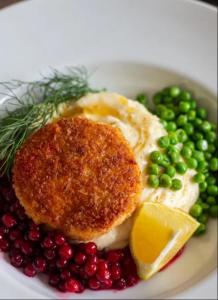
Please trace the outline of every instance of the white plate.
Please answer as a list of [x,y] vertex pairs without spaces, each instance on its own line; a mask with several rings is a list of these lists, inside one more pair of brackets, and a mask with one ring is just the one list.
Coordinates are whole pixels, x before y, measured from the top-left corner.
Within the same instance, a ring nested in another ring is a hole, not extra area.
[[[0,80],[7,80],[13,78],[32,79],[40,72],[46,72],[49,67],[61,67],[65,65],[86,65],[94,72],[91,80],[95,86],[104,87],[133,97],[138,92],[144,90],[151,92],[166,85],[176,83],[183,84],[192,89],[198,96],[202,96],[201,102],[210,112],[210,118],[216,120],[217,68],[217,41],[216,28],[217,14],[215,8],[195,1],[179,0],[112,0],[108,1],[98,0],[37,0],[22,3],[0,11]],[[107,298],[144,299],[159,298],[172,299],[201,299],[205,298],[216,299],[217,295],[217,275],[216,271],[217,259],[217,228],[215,221],[210,223],[208,233],[201,238],[193,238],[190,242],[184,255],[171,267],[147,282],[142,282],[135,287],[121,292],[94,292],[88,291],[81,295],[61,295],[37,279],[29,279],[8,264],[5,259],[0,259],[0,297],[4,299],[56,298],[97,299]]]

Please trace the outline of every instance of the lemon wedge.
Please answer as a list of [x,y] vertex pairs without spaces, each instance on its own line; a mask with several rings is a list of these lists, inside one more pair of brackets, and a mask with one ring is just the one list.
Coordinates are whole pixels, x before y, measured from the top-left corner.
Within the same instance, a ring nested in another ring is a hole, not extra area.
[[198,227],[199,223],[188,214],[179,209],[171,208],[159,203],[144,202],[136,214],[133,225],[130,238],[130,246],[132,254],[136,262],[138,270],[138,273],[141,279],[147,280],[157,272],[173,258],[176,254],[184,245]]

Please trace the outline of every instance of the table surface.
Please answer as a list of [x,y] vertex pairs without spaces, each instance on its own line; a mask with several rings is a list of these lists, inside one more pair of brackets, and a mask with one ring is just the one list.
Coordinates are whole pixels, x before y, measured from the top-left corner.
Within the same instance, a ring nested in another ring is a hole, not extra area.
[[[19,2],[23,1],[25,0],[0,0],[0,9],[5,7]],[[206,2],[212,4],[216,6],[218,6],[218,1],[216,0],[203,0],[201,1]]]

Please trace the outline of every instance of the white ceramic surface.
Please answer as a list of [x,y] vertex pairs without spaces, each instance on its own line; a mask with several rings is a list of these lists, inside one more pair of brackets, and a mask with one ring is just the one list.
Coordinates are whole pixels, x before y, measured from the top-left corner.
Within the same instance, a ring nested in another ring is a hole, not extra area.
[[[60,67],[81,64],[87,66],[91,74],[91,83],[97,87],[106,87],[110,90],[119,92],[132,97],[138,92],[145,90],[150,93],[166,85],[176,83],[184,85],[194,91],[201,104],[209,110],[211,120],[216,120],[217,94],[217,33],[216,29],[217,15],[215,8],[194,1],[180,0],[77,0],[36,0],[25,2],[0,11],[0,80],[8,80],[12,78],[33,79],[40,72],[47,72],[50,67]],[[214,220],[209,227],[208,233],[200,238],[194,238],[189,242],[185,254],[173,265],[165,271],[158,274],[147,282],[142,282],[134,288],[128,289],[122,292],[94,292],[88,291],[81,295],[61,294],[50,288],[39,278],[31,279],[27,278],[8,264],[1,253],[0,260],[0,299],[43,299],[47,298],[74,299],[107,299],[111,298],[122,299],[190,299],[217,298],[217,224]]]

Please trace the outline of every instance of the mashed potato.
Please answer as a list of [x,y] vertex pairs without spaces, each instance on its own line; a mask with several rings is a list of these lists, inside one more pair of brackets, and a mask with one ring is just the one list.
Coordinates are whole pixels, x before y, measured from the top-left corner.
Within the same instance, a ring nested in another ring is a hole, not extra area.
[[[60,113],[61,116],[68,116],[81,115],[94,121],[111,124],[111,125],[120,129],[122,133],[133,149],[137,162],[140,167],[142,174],[143,189],[140,198],[141,202],[148,201],[159,202],[171,207],[180,208],[187,213],[196,200],[199,194],[198,184],[194,183],[191,178],[196,171],[188,170],[184,176],[175,176],[181,179],[183,185],[182,189],[178,191],[174,191],[164,188],[160,188],[154,189],[147,184],[148,175],[146,170],[148,162],[148,154],[154,150],[158,150],[157,140],[166,133],[160,121],[156,116],[151,114],[144,106],[137,102],[126,98],[120,95],[113,93],[105,93],[92,94],[85,96],[75,103],[61,106]],[[100,248],[117,248],[125,246],[128,242],[132,221],[132,217],[119,226],[98,238],[94,240]]]

